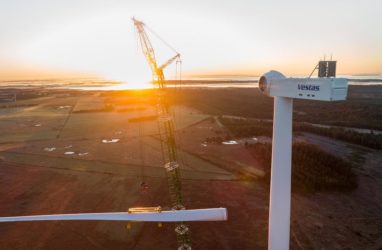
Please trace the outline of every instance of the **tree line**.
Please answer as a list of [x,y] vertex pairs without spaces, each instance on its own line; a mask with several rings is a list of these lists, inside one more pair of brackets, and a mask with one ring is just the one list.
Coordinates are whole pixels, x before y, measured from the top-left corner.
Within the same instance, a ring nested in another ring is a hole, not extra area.
[[[375,149],[382,149],[382,135],[373,133],[361,133],[351,130],[343,128],[337,127],[320,127],[312,125],[307,123],[303,123],[295,122],[293,125],[293,132],[307,132],[312,133],[355,144]],[[222,118],[218,118],[222,124],[236,137],[240,138],[256,136],[267,136],[272,137],[272,121],[259,121],[248,119],[242,119]]]
[[[311,144],[298,142],[300,143],[293,143],[292,164],[292,190],[299,192],[334,191],[349,191],[355,189],[358,184],[356,176],[350,163],[337,156],[330,154]],[[257,143],[255,144],[246,144],[247,148],[258,162],[264,167],[266,174],[264,179],[267,184],[270,180],[272,145],[268,143]]]
[[313,126],[313,125],[301,123],[298,123],[293,125],[293,130],[297,132],[308,132],[329,137],[332,138],[344,141],[351,143],[356,144],[375,149],[382,149],[382,134],[374,134],[373,132],[369,133],[361,133],[343,128],[335,127],[330,128]]

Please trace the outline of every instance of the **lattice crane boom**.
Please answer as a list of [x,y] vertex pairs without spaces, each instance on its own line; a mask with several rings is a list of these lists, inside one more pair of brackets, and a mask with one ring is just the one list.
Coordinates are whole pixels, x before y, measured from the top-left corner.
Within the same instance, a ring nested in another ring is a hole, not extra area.
[[164,63],[159,67],[159,69],[163,69],[162,70],[173,62],[177,59],[180,60],[180,55],[178,52],[177,54]]
[[153,47],[146,32],[144,28],[144,23],[135,19],[136,18],[132,18],[133,21],[138,33],[142,51],[152,71],[152,72],[156,74],[158,68]]
[[[173,210],[181,210],[185,209],[183,202],[182,189],[180,171],[180,163],[178,157],[177,147],[175,137],[175,132],[174,123],[170,113],[170,108],[167,100],[165,91],[166,89],[165,79],[163,71],[166,67],[176,60],[180,60],[180,55],[177,51],[174,55],[159,67],[156,59],[154,50],[147,33],[145,29],[145,24],[141,21],[132,18],[135,26],[138,33],[142,51],[152,71],[154,83],[158,90],[158,106],[159,124],[160,132],[159,130],[163,159],[168,181],[170,196]],[[178,223],[175,228],[179,246],[179,250],[191,249],[189,237],[189,227],[183,223]]]

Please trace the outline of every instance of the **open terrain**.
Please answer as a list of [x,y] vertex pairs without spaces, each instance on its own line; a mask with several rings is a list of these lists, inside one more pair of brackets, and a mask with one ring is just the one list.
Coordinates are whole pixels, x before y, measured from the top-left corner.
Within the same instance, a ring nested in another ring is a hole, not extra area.
[[[58,213],[124,211],[133,206],[168,206],[169,200],[159,141],[155,107],[150,93],[132,92],[122,92],[49,91],[43,90],[44,96],[28,96],[13,103],[2,103],[0,110],[0,216]],[[269,188],[264,179],[266,168],[261,164],[260,157],[252,154],[246,147],[246,143],[268,143],[272,139],[266,135],[256,135],[240,138],[221,122],[221,116],[267,121],[271,127],[272,109],[271,99],[258,95],[255,89],[206,90],[191,89],[170,92],[182,166],[183,190],[186,206],[190,208],[228,207],[229,219],[225,222],[204,222],[190,223],[193,249],[267,249],[268,202]],[[329,137],[306,132],[298,132],[295,139],[317,145],[324,150],[352,163],[352,170],[357,176],[358,186],[354,191],[294,192],[292,199],[292,216],[291,243],[292,249],[378,249],[382,247],[382,198],[381,194],[382,162],[381,151]],[[126,224],[121,222],[25,222],[0,224],[0,249],[160,249],[177,248],[172,224],[165,224],[160,228],[154,223],[134,223],[131,230],[126,230]],[[352,86],[350,90],[349,103],[339,104],[327,115],[322,112],[326,104],[315,103],[310,106],[297,102],[295,120],[318,124],[333,125],[377,130],[381,128],[381,88],[376,86],[356,87]],[[355,115],[337,115],[352,109]],[[148,189],[141,189],[141,181],[148,183]]]

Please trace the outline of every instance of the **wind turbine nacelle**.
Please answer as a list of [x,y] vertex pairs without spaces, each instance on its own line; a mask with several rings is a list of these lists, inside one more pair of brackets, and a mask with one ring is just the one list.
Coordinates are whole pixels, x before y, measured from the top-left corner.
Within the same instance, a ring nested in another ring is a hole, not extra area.
[[287,78],[280,72],[272,70],[261,76],[259,82],[259,90],[264,94],[272,97],[276,96],[293,98],[326,101],[335,101],[346,100],[348,88],[348,83],[347,79],[341,78]]

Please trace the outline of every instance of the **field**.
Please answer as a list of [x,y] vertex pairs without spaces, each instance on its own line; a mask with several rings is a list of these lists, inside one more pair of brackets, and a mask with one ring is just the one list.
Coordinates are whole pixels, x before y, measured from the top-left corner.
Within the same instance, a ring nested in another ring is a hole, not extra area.
[[[90,96],[66,97],[46,99],[42,102],[38,99],[30,99],[31,108],[21,108],[14,112],[5,114],[0,119],[1,130],[0,135],[2,147],[7,149],[0,153],[4,161],[26,164],[32,162],[37,165],[54,168],[65,168],[128,175],[132,176],[163,177],[164,173],[160,150],[160,144],[157,138],[158,130],[156,120],[141,122],[129,122],[129,119],[155,113],[155,109],[150,106],[143,111],[122,112],[108,112],[104,110],[104,99],[97,94],[90,94]],[[231,179],[235,178],[232,174],[207,161],[186,152],[179,151],[184,161],[192,163],[183,165],[184,178]],[[187,108],[179,106],[173,109],[174,113],[188,114],[186,118],[176,115],[176,127],[180,130],[206,119],[209,115],[204,115]],[[203,171],[207,175],[199,175]],[[109,143],[114,139],[116,143]]]
[[[45,91],[44,97],[26,98],[14,103],[0,104],[0,216],[61,213],[123,211],[135,206],[168,206],[169,198],[163,165],[156,119],[139,119],[156,116],[156,112],[150,92],[106,92],[56,91]],[[234,89],[226,90],[213,90],[189,89],[170,93],[182,165],[183,191],[187,208],[228,207],[229,219],[225,222],[204,222],[190,223],[193,249],[267,249],[268,204],[269,186],[263,180],[267,170],[257,155],[253,155],[246,145],[252,143],[269,143],[271,139],[268,134],[239,137],[222,122],[221,117],[226,117],[267,121],[269,127],[272,116],[272,100],[259,95],[253,90]],[[358,187],[351,191],[333,191],[302,193],[294,193],[292,197],[291,249],[374,249],[381,248],[382,223],[381,212],[382,198],[380,194],[382,171],[379,167],[382,163],[381,151],[307,132],[299,132],[294,139],[317,145],[327,152],[353,163],[351,167],[358,179]],[[26,222],[0,224],[0,249],[158,249],[176,249],[175,235],[171,224],[165,224],[161,229],[154,223],[134,223],[131,230],[126,230],[126,223],[118,222]],[[295,120],[331,125],[380,129],[380,102],[381,88],[373,87],[352,87],[348,104],[336,104],[337,108],[329,116],[320,112],[312,114],[312,110],[325,108],[326,103],[310,106],[297,102]],[[343,117],[336,114],[355,107],[354,115]],[[142,180],[148,184],[148,190],[140,188]],[[374,108],[375,113],[363,111]]]
[[[0,121],[2,127],[1,138],[0,164],[1,168],[2,200],[0,210],[2,215],[13,215],[70,212],[124,211],[133,206],[149,206],[160,205],[166,207],[169,202],[167,187],[161,154],[156,121],[129,122],[130,118],[145,116],[155,113],[155,109],[150,105],[139,104],[140,108],[134,108],[135,104],[117,103],[120,99],[113,100],[113,110],[106,110],[104,105],[109,105],[110,101],[96,93],[89,93],[88,95],[78,94],[40,99],[36,98],[22,101],[26,108],[16,108],[20,103],[11,103],[3,111],[13,108],[13,112],[3,112]],[[45,223],[5,224],[2,230],[1,245],[7,248],[27,248],[31,246],[38,248],[63,248],[73,246],[78,249],[109,248],[118,249],[135,246],[139,249],[145,249],[149,241],[145,240],[145,235],[159,234],[171,240],[163,241],[164,248],[175,246],[173,229],[170,224],[159,230],[156,225],[138,223],[129,233],[126,229],[124,223],[75,222],[63,223]],[[200,156],[191,150],[187,150],[190,143],[184,139],[179,140],[182,165],[181,173],[185,182],[184,190],[189,208],[220,206],[213,201],[217,198],[206,194],[205,190],[212,186],[236,185],[237,174],[228,171],[209,159]],[[176,106],[172,108],[179,137],[191,132],[192,128],[209,120],[211,116],[183,106]],[[140,184],[144,180],[149,186],[148,191],[141,189]],[[203,246],[212,245],[212,234],[211,239],[199,244]],[[190,196],[197,188],[201,198]],[[103,140],[111,141],[118,138],[116,143],[103,143]],[[25,231],[31,229],[30,233],[25,236]],[[265,214],[261,223],[265,223]],[[65,242],[74,242],[72,246]],[[228,226],[223,224],[217,228]],[[39,232],[43,227],[44,233]]]

